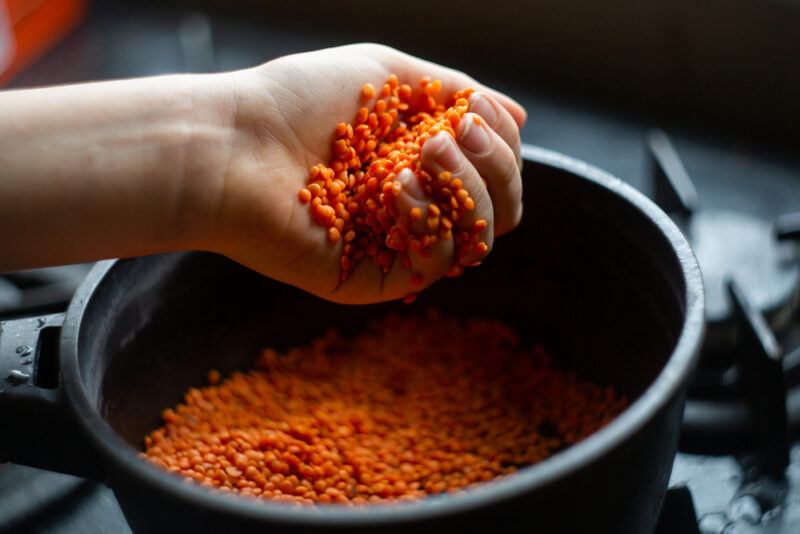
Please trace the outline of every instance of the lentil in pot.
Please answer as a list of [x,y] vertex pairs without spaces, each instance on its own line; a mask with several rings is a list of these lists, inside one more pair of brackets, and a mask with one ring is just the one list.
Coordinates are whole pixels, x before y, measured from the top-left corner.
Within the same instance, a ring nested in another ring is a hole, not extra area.
[[252,371],[235,373],[223,380],[217,371],[210,371],[208,387],[190,389],[177,407],[163,411],[163,425],[144,439],[146,458],[164,468],[210,488],[247,496],[300,504],[331,503],[354,505],[413,499],[462,490],[506,476],[541,461],[601,428],[624,409],[627,401],[610,387],[601,387],[555,367],[542,346],[525,347],[511,328],[496,320],[451,318],[430,310],[427,314],[384,317],[353,337],[343,337],[332,331],[308,344],[282,353],[265,348]]

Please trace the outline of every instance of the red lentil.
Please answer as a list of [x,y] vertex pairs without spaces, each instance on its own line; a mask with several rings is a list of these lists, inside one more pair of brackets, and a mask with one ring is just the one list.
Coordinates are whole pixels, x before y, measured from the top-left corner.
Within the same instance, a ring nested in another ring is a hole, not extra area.
[[363,98],[368,100],[374,98],[376,95],[376,90],[372,84],[367,83],[362,87],[361,94]]
[[299,191],[298,196],[299,200],[303,203],[307,203],[311,201],[312,197],[312,193],[308,190],[310,189],[303,188]]
[[[334,130],[331,161],[311,166],[307,186],[298,193],[299,202],[308,203],[312,220],[327,228],[336,227],[342,235],[354,232],[349,247],[341,247],[340,280],[344,281],[363,258],[367,257],[386,274],[398,258],[406,269],[410,268],[409,252],[415,252],[426,258],[439,240],[453,240],[455,253],[454,264],[459,265],[465,255],[488,248],[479,246],[479,235],[486,227],[473,226],[469,231],[453,232],[464,215],[475,209],[474,201],[459,179],[453,179],[448,171],[432,177],[421,165],[421,150],[427,140],[442,131],[454,136],[454,130],[468,109],[468,99],[473,89],[463,89],[437,101],[442,88],[441,81],[423,77],[415,90],[408,84],[402,84],[393,73],[378,93],[372,84],[365,83],[359,97],[366,102],[378,97],[371,110],[365,106],[359,109],[352,124],[340,122]],[[395,178],[405,168],[413,170],[423,189],[433,200],[425,220],[428,233],[419,234],[412,231],[411,224],[423,216],[417,207],[409,213],[400,213],[395,201],[402,188]],[[464,270],[451,270],[455,277]],[[332,244],[339,240],[329,234]]]
[[219,384],[219,373],[209,373],[210,387],[189,389],[183,403],[162,413],[164,424],[144,438],[146,459],[201,485],[242,495],[291,503],[333,503],[350,505],[412,499],[458,491],[505,476],[540,461],[596,431],[623,410],[627,402],[611,388],[594,385],[554,366],[542,346],[524,347],[513,330],[497,321],[447,318],[431,310],[425,316],[389,316],[375,322],[359,335],[347,339],[332,331],[307,345],[281,353],[269,348],[263,350],[254,371],[233,373]]

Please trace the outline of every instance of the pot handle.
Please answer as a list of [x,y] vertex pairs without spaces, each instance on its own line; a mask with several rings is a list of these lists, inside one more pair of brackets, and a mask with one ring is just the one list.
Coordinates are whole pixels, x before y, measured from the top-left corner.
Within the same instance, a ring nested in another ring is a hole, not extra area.
[[63,313],[0,322],[0,462],[6,461],[102,481],[102,474],[99,463],[68,404],[61,382],[59,366],[59,339],[64,317]]

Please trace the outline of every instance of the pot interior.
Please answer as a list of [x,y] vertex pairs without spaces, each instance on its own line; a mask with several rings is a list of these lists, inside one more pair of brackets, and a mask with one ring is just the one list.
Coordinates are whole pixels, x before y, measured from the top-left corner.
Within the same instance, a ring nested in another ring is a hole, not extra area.
[[496,240],[494,251],[481,266],[456,279],[443,279],[421,294],[415,305],[393,303],[365,306],[346,306],[329,303],[289,286],[268,279],[221,256],[205,253],[181,253],[118,261],[105,276],[87,304],[79,339],[80,370],[90,399],[119,435],[140,450],[144,435],[160,424],[160,411],[179,402],[188,387],[205,385],[208,370],[217,369],[223,373],[247,369],[263,347],[283,348],[305,343],[331,327],[355,333],[365,322],[390,310],[417,314],[431,306],[450,314],[496,318],[513,325],[525,341],[543,343],[560,367],[577,371],[582,378],[618,388],[632,402],[653,382],[671,354],[682,327],[685,287],[679,263],[666,237],[643,211],[607,188],[570,171],[529,159],[524,166],[524,217],[519,229]]

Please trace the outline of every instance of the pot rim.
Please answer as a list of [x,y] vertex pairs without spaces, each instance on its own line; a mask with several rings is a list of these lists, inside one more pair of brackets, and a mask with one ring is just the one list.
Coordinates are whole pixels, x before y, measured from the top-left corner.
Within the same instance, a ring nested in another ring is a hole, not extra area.
[[258,521],[283,523],[298,526],[355,526],[395,524],[456,514],[465,510],[479,508],[541,488],[585,467],[616,448],[651,420],[654,415],[671,400],[685,382],[697,359],[704,332],[704,291],[699,267],[687,240],[670,218],[647,197],[619,179],[591,165],[553,151],[530,145],[522,145],[522,155],[525,160],[560,169],[611,191],[636,208],[660,230],[671,247],[683,276],[685,309],[682,329],[669,359],[657,377],[638,399],[607,425],[580,442],[537,464],[523,469],[506,479],[481,485],[458,495],[429,498],[403,503],[357,507],[330,505],[297,508],[281,504],[212,492],[195,484],[190,484],[140,458],[139,452],[116,433],[90,402],[83,385],[77,355],[83,311],[102,281],[118,260],[100,261],[90,272],[75,294],[65,316],[60,345],[61,369],[65,393],[78,422],[94,446],[103,456],[103,463],[160,490],[215,512],[232,514]]

